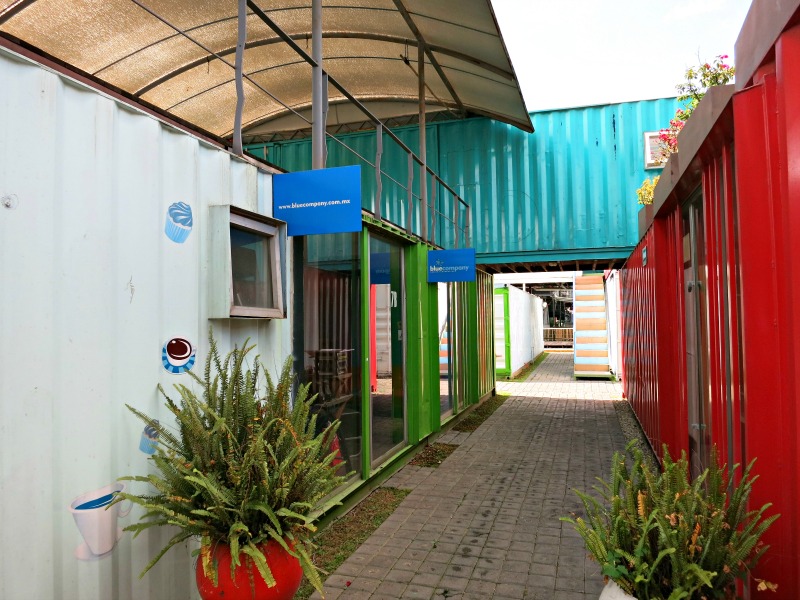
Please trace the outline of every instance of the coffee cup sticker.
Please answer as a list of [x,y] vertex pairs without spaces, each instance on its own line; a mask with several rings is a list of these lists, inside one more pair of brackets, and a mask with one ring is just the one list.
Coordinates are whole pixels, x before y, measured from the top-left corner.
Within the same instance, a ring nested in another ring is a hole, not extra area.
[[154,420],[144,428],[140,439],[139,450],[146,454],[151,455],[155,454],[158,440],[158,430],[159,420]]
[[78,496],[69,505],[69,510],[73,517],[83,542],[73,551],[77,559],[89,561],[102,559],[110,555],[122,535],[122,529],[118,525],[118,519],[127,516],[131,509],[132,503],[125,509],[121,509],[121,503],[110,506],[117,494],[125,491],[126,487],[124,483],[117,482]]
[[181,374],[191,369],[195,362],[195,350],[191,343],[186,339],[181,337],[175,337],[166,342],[162,348],[162,364],[167,371],[173,374]]

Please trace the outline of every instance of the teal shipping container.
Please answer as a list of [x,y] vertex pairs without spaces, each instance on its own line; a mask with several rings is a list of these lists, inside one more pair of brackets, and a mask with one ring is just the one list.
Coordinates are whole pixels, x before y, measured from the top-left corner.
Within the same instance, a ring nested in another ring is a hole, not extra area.
[[[586,260],[596,258],[622,259],[628,256],[638,240],[637,217],[640,208],[635,191],[645,178],[660,174],[659,168],[646,168],[645,134],[666,127],[679,104],[675,98],[665,98],[531,113],[536,132],[532,134],[485,118],[438,122],[427,125],[427,162],[471,207],[472,244],[479,254],[479,264]],[[328,139],[328,166],[363,164],[363,208],[373,210],[376,185],[374,168],[376,136],[373,130]],[[382,162],[382,216],[405,227],[408,162],[405,154],[384,134]],[[249,151],[288,171],[310,169],[310,140],[295,140],[250,146]],[[415,153],[418,147],[417,127],[403,127],[394,131]],[[440,193],[431,199],[441,215],[453,215],[452,196]],[[453,243],[447,236],[452,227],[442,219],[437,225],[437,243],[447,247]],[[419,178],[415,172],[414,179],[415,194]]]

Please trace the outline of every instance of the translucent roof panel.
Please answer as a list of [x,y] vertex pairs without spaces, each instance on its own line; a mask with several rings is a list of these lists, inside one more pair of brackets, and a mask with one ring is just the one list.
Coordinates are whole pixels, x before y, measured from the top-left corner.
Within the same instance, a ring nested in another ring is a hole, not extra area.
[[[236,101],[233,67],[237,37],[236,2],[207,0],[0,0],[0,35],[22,43],[219,137],[230,137]],[[416,114],[418,103],[418,44],[427,47],[425,73],[427,110],[486,115],[529,131],[533,130],[520,93],[518,84],[488,0],[323,0],[323,68],[358,100],[382,119]],[[247,19],[247,48],[243,67],[247,76],[243,134],[266,135],[270,130],[285,131],[289,122],[305,129],[311,100],[311,66],[256,15],[250,12]],[[311,0],[254,0],[306,53],[311,54]],[[341,94],[331,85],[328,96],[338,125],[351,117],[356,124],[368,118],[357,110],[343,110]]]

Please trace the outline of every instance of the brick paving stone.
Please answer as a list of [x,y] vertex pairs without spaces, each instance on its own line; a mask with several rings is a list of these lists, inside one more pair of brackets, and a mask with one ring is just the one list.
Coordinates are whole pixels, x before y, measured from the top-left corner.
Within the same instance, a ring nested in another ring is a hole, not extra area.
[[407,587],[407,583],[401,583],[390,581],[384,581],[376,588],[373,594],[373,598],[386,599],[400,598]]
[[363,591],[371,594],[381,583],[381,580],[377,579],[372,579],[361,576],[353,579],[348,589],[348,594],[355,591]]
[[391,569],[384,579],[386,581],[390,581],[407,584],[412,580],[416,573],[412,571],[403,570],[399,569]]
[[526,594],[526,586],[512,583],[499,583],[496,588],[495,593],[495,598],[502,598],[510,600],[519,599],[523,599]]
[[[621,386],[614,382],[573,379],[571,353],[553,353],[523,382],[498,382],[498,390],[512,394],[475,433],[447,431],[435,441],[459,445],[455,452],[436,469],[407,465],[383,485],[412,490],[399,507],[366,543],[337,570],[325,592],[328,598],[351,600],[370,597],[379,600],[448,598],[492,600],[573,600],[596,599],[603,585],[598,565],[589,561],[582,541],[572,527],[558,518],[583,509],[572,489],[590,490],[597,476],[605,476],[614,451],[623,449],[626,443],[613,402],[621,400]],[[349,588],[341,589],[342,576],[352,583]]]
[[435,596],[435,589],[433,588],[414,585],[412,584],[406,588],[401,597],[402,600],[429,600]]
[[452,594],[454,592],[463,592],[470,580],[465,577],[458,577],[445,575],[440,581],[439,585],[437,588],[437,593],[443,590],[447,590]]

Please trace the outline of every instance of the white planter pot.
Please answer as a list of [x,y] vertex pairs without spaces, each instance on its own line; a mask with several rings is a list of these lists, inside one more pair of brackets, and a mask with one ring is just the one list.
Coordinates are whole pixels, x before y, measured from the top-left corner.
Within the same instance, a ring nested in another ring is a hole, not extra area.
[[598,600],[636,600],[635,597],[630,595],[625,592],[613,581],[609,580],[602,592]]

